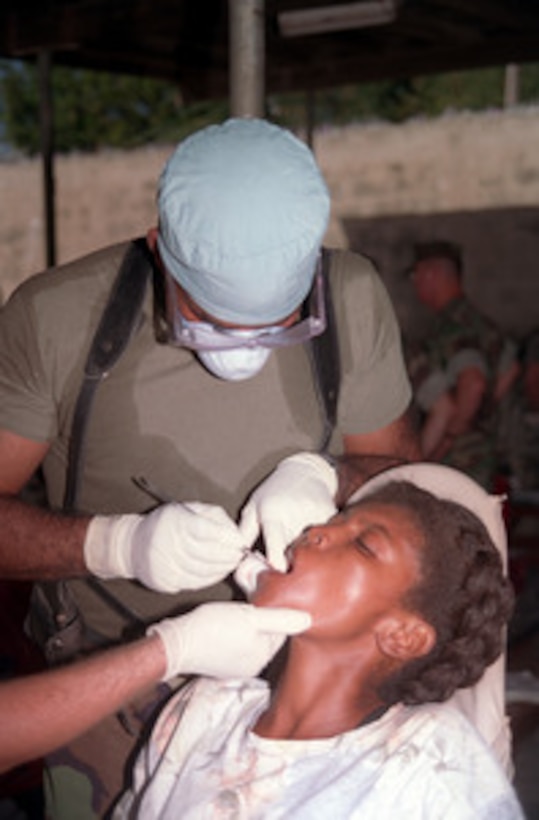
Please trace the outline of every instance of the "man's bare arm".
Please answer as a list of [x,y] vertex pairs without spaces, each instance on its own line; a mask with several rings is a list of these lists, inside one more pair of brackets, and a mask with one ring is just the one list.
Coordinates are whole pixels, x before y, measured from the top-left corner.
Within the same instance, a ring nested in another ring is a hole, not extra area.
[[444,441],[448,429],[455,411],[453,399],[449,392],[445,392],[438,397],[431,407],[421,430],[421,447],[423,456],[427,459],[431,459],[436,460],[440,445]]
[[366,454],[395,457],[405,461],[414,461],[420,459],[420,447],[417,427],[413,420],[411,408],[401,416],[385,427],[369,433],[354,435],[345,435],[343,439],[344,451],[347,454],[360,456]]
[[83,546],[89,518],[56,514],[23,502],[12,496],[2,495],[0,499],[0,577],[5,579],[34,580],[56,579],[79,576],[88,574],[83,555]]
[[87,573],[83,555],[83,545],[89,518],[56,514],[23,502],[17,497],[41,463],[48,450],[48,444],[30,440],[5,430],[0,430],[0,577],[15,579],[49,579],[78,576]]
[[482,371],[476,367],[468,367],[459,374],[453,394],[454,404],[454,412],[448,428],[448,434],[458,436],[470,430],[479,411],[487,390],[487,380]]
[[89,517],[56,513],[23,503],[17,495],[39,465],[47,450],[47,445],[33,442],[4,431],[0,433],[0,577],[32,580],[56,579],[91,574],[103,579],[119,578],[136,579],[149,588],[159,592],[175,593],[181,590],[207,587],[220,581],[234,570],[244,555],[244,541],[236,524],[223,509],[214,505],[171,503],[163,504],[147,514],[96,515]]
[[407,462],[420,460],[421,455],[418,432],[412,418],[411,410],[386,427],[372,433],[344,437],[344,455],[338,459],[337,467],[338,479],[337,506],[342,507],[355,490],[373,476],[387,469]]
[[100,720],[123,706],[129,699],[160,679],[166,670],[166,657],[163,644],[157,635],[107,651],[83,661],[53,670],[0,684],[0,717],[3,739],[0,749],[0,772],[45,754],[80,735]]
[[153,625],[145,638],[54,670],[29,677],[0,684],[0,725],[3,729],[0,747],[0,771],[45,754],[71,740],[159,680],[168,680],[181,675],[201,675],[221,678],[257,676],[268,664],[288,636],[303,632],[312,625],[310,614],[295,609],[258,607],[238,602],[209,602],[184,615],[165,619]]

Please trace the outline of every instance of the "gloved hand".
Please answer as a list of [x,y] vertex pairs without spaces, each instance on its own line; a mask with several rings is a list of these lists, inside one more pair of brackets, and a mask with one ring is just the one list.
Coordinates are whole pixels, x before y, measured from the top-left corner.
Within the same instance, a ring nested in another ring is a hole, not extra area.
[[267,664],[280,648],[288,635],[300,633],[309,628],[312,621],[310,614],[299,610],[272,608],[258,608],[249,604],[213,602],[200,606],[186,615],[164,620],[150,627],[146,634],[158,634],[164,644],[167,661],[167,668],[163,681],[180,674],[194,674],[215,677],[255,677]]
[[336,511],[334,499],[337,492],[338,482],[336,470],[321,456],[311,453],[299,453],[283,460],[274,471],[253,493],[241,512],[239,528],[246,544],[252,547],[261,530],[264,538],[267,558],[271,565],[279,570],[286,570],[284,551],[289,543],[309,525],[325,523]]
[[91,519],[84,542],[84,555],[87,569],[99,578],[136,578],[146,586],[157,591],[173,593],[182,590],[206,587],[218,582],[234,570],[245,552],[245,540],[234,523],[222,508],[196,502],[166,504],[145,515],[131,514],[112,516],[96,516]]

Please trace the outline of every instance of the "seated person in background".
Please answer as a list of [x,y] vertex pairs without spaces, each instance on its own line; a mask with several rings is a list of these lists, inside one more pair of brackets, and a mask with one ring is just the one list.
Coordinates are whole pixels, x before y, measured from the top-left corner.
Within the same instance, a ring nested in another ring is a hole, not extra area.
[[[503,651],[503,629],[512,608],[512,591],[503,573],[502,560],[485,524],[465,506],[437,497],[408,481],[381,481],[379,476],[352,498],[352,503],[327,524],[307,529],[289,548],[287,573],[268,568],[258,574],[251,602],[258,606],[294,607],[308,611],[314,620],[310,629],[290,640],[284,665],[274,687],[261,680],[198,680],[172,697],[135,765],[133,787],[121,800],[114,817],[171,818],[317,818],[459,818],[523,818],[522,812],[506,776],[484,740],[459,710],[446,702],[458,688],[472,686]],[[413,466],[387,471],[390,478]],[[438,465],[412,465],[445,470]],[[470,481],[464,476],[463,495]]]
[[465,291],[462,252],[459,246],[452,242],[438,240],[415,245],[411,279],[418,301],[434,314],[434,321],[421,345],[421,354],[409,366],[415,401],[430,429],[423,434],[423,457],[442,462],[465,472],[487,489],[492,489],[498,470],[497,430],[500,403],[511,390],[518,376],[517,346],[490,317],[483,314],[468,297]]

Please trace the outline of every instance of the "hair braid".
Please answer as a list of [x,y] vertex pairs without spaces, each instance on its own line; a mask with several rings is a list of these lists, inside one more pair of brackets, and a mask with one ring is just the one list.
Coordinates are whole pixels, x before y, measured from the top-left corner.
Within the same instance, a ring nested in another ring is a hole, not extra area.
[[437,638],[435,647],[425,656],[408,663],[381,686],[380,693],[387,703],[402,702],[408,704],[447,700],[456,689],[472,685],[481,677],[486,667],[493,663],[504,648],[504,628],[513,608],[513,595],[510,583],[503,573],[501,557],[484,526],[475,515],[461,505],[439,499],[407,482],[394,482],[376,493],[376,500],[405,506],[413,514],[423,538],[421,553],[421,579],[408,595],[404,604],[434,626]]

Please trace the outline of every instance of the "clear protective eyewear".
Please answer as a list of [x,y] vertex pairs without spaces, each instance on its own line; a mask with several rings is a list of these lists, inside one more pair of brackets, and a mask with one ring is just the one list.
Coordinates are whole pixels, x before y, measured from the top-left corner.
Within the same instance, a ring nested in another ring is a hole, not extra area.
[[166,312],[169,344],[198,351],[214,351],[244,348],[262,347],[271,349],[303,343],[323,333],[326,327],[326,317],[320,256],[316,268],[313,286],[306,302],[308,315],[289,327],[271,326],[256,328],[228,328],[204,320],[196,321],[188,321],[182,315],[177,303],[176,283],[167,270],[165,274],[167,291]]

